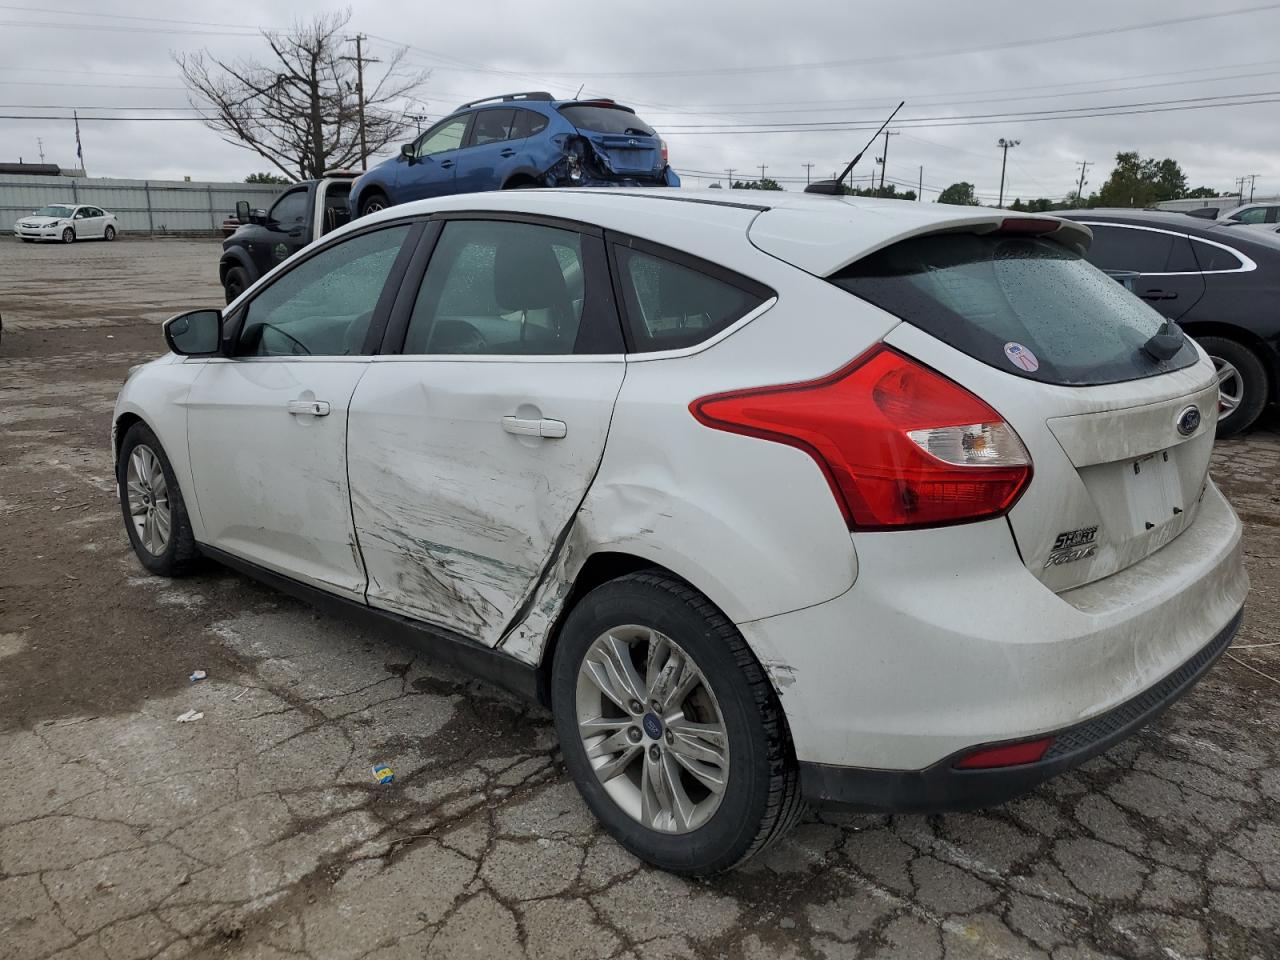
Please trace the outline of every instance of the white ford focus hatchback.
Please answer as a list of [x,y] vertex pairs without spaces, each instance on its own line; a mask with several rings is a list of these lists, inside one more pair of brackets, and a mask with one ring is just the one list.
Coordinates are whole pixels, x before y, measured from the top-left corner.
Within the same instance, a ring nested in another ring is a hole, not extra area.
[[359,615],[551,706],[568,768],[594,814],[634,853],[667,869],[699,875],[732,867],[784,832],[804,802],[876,810],[943,810],[996,804],[1097,753],[1155,717],[1207,670],[1235,634],[1247,590],[1237,518],[1208,476],[1219,392],[1212,363],[1190,340],[1080,256],[1091,236],[1081,224],[992,210],[808,195],[741,196],[713,191],[546,190],[464,195],[394,207],[336,231],[279,266],[226,308],[178,315],[164,327],[171,353],[135,371],[117,399],[113,436],[123,517],[138,559],[155,574],[177,575],[207,556],[334,609]]

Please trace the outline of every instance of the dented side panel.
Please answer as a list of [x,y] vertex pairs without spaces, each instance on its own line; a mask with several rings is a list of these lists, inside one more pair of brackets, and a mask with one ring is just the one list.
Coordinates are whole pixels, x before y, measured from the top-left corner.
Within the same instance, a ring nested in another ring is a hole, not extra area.
[[[496,645],[518,611],[525,610],[542,573],[556,553],[598,467],[625,367],[621,359],[438,357],[380,357],[353,399],[349,437],[352,514],[369,577],[369,603],[445,627],[491,646]],[[561,420],[566,428],[563,438],[515,435],[503,428],[503,417]]]

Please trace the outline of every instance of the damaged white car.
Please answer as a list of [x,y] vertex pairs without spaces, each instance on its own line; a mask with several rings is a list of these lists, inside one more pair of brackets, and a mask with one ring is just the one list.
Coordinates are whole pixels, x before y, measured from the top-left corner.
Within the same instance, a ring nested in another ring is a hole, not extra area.
[[1091,234],[1082,224],[992,210],[808,195],[726,196],[722,191],[544,190],[458,196],[392,207],[333,232],[266,275],[225,309],[177,315],[164,326],[171,353],[135,371],[116,402],[113,439],[123,519],[140,562],[157,575],[185,574],[209,557],[328,607],[369,620],[551,706],[568,768],[593,812],[630,851],[669,870],[700,875],[733,867],[784,833],[805,802],[885,811],[958,809],[999,803],[1114,745],[1187,691],[1232,640],[1247,592],[1237,518],[1208,475],[1219,393],[1213,363],[1175,327],[1081,258]]

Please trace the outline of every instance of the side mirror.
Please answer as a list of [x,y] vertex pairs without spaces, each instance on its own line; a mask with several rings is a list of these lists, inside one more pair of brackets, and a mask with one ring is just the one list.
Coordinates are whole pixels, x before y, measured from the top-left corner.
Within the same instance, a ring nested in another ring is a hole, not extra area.
[[250,211],[248,217],[248,222],[255,224],[265,224],[268,220],[268,212],[262,208],[258,208]]
[[400,149],[400,156],[404,159],[410,161],[414,160],[414,149],[413,144],[403,144]]
[[221,354],[222,316],[220,310],[204,309],[176,315],[164,323],[163,330],[166,342],[172,352],[181,356],[215,356]]
[[242,200],[235,203],[235,215],[241,224],[250,223],[250,206],[248,201]]

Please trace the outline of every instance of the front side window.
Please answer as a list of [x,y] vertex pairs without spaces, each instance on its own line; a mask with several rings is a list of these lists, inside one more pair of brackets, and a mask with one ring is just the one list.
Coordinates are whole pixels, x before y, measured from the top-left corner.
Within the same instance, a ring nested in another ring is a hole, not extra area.
[[993,234],[950,234],[911,238],[876,252],[830,277],[833,283],[978,360],[1006,372],[1047,383],[1085,385],[1135,380],[1195,364],[1198,354],[1188,339],[1172,359],[1161,364],[1141,348],[1165,323],[1161,315],[1072,250],[1046,238]]
[[305,189],[288,193],[281,197],[273,206],[269,214],[269,219],[273,222],[286,226],[292,226],[305,221],[308,207],[308,194]]
[[587,295],[582,235],[574,231],[528,223],[460,220],[446,223],[424,278],[409,323],[404,350],[405,354],[542,355],[574,353]]
[[1267,222],[1268,209],[1264,207],[1254,207],[1239,212],[1233,215],[1230,219],[1247,224],[1257,224]]
[[420,158],[456,149],[461,145],[469,120],[465,116],[443,122],[425,134],[417,143],[415,149],[415,157]]
[[504,141],[511,135],[511,131],[514,124],[515,111],[510,109],[491,109],[478,112],[473,127],[471,146],[479,146]]
[[348,356],[364,354],[364,342],[379,298],[410,226],[402,225],[358,235],[330,246],[283,275],[251,300],[237,343],[236,355],[261,357]]
[[616,252],[633,352],[650,352],[688,347],[707,339],[740,319],[767,299],[763,291],[751,291],[688,266],[631,247],[617,246]]
[[75,214],[74,219],[82,219],[89,218],[91,215],[90,209],[82,207],[82,208],[77,209]]

